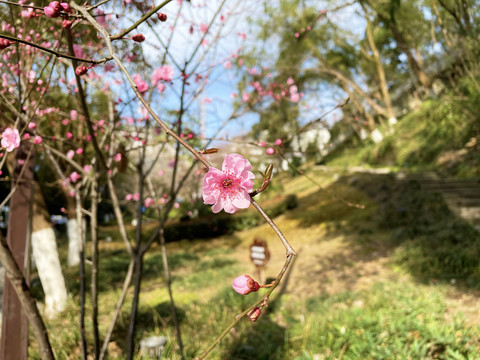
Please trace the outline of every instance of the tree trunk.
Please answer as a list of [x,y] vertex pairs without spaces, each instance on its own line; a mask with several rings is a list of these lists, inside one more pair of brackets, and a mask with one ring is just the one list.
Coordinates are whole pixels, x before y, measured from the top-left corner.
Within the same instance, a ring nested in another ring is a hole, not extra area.
[[134,344],[136,329],[136,320],[137,316],[139,299],[141,287],[142,274],[143,264],[143,254],[135,254],[134,261],[135,261],[134,288],[134,296],[132,302],[130,317],[130,320],[127,337],[127,351],[126,356],[127,360],[133,360],[134,357],[135,343]]
[[[21,142],[20,146],[15,153],[15,156],[9,156],[7,163],[12,179],[12,189],[15,189],[10,201],[10,212],[9,216],[7,240],[8,246],[20,271],[22,278],[23,275],[25,248],[32,192],[34,159],[33,154],[33,144],[26,142]],[[15,287],[15,283],[12,284],[6,275],[4,284],[2,306],[2,329],[0,347],[0,359],[11,359],[20,360],[27,359],[28,339],[28,322],[24,312]],[[21,160],[25,163],[21,166],[17,160]]]
[[[48,334],[40,314],[36,306],[36,302],[32,295],[19,267],[8,245],[6,240],[0,232],[0,260],[5,268],[6,275],[21,304],[23,310],[32,326],[33,332],[38,343],[41,358],[44,360],[54,360],[53,352],[49,341]],[[26,359],[26,355],[21,357],[13,350],[6,352],[2,351],[2,359]],[[14,329],[13,327],[3,332],[2,342],[9,338]],[[20,339],[12,339],[10,346],[7,351],[21,344]],[[5,306],[3,310],[5,314]]]
[[[395,115],[392,106],[387,84],[385,73],[382,62],[381,61],[379,52],[375,44],[371,28],[371,22],[367,19],[366,33],[369,45],[372,51],[375,63],[379,81],[379,85],[380,89],[386,109],[387,116],[391,119],[395,119]],[[366,17],[368,16],[366,13]]]
[[59,258],[55,234],[52,228],[45,202],[39,184],[35,182],[34,189],[33,215],[32,250],[34,258],[45,295],[45,314],[50,317],[65,309],[67,297],[67,292]]
[[68,253],[67,262],[68,266],[77,266],[80,262],[80,255],[82,243],[82,239],[78,236],[79,232],[77,226],[81,226],[77,221],[75,207],[76,209],[75,200],[66,190],[64,191],[67,204],[67,209],[68,219],[67,226],[68,248]]

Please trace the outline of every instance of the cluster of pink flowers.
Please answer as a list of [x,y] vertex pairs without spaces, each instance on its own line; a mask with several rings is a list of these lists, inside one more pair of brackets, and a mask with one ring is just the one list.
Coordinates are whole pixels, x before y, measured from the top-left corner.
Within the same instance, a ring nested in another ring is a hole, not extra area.
[[125,200],[130,201],[130,200],[139,201],[140,197],[140,194],[139,193],[136,193],[132,194],[128,194],[125,196]]
[[[266,154],[268,155],[272,155],[275,153],[275,149],[272,147],[268,147],[265,151]],[[278,138],[275,141],[275,145],[279,146],[283,143],[282,139]],[[259,145],[262,147],[266,147],[266,145],[267,145],[265,141],[261,141]]]
[[212,212],[217,213],[223,209],[228,213],[234,213],[239,209],[249,208],[250,202],[250,194],[253,190],[253,180],[256,176],[250,171],[252,168],[250,162],[239,154],[228,154],[225,158],[221,170],[214,167],[210,167],[203,180],[203,198],[205,204],[212,204]]
[[156,86],[159,81],[163,81],[168,82],[172,81],[172,79],[174,75],[174,70],[171,66],[167,65],[164,65],[154,70],[151,80],[153,86]]

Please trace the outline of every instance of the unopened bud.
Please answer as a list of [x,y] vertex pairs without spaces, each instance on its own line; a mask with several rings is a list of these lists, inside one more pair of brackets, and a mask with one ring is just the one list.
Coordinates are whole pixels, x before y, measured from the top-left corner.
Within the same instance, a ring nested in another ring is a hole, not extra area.
[[75,70],[76,75],[81,76],[87,73],[88,69],[88,68],[82,65],[83,66],[78,66]]
[[142,34],[137,34],[132,37],[132,38],[135,42],[139,42],[140,43],[144,41],[145,40],[145,36]]
[[73,21],[65,19],[65,20],[62,21],[62,27],[66,29],[70,29],[73,23]]
[[218,152],[220,150],[217,148],[208,148],[210,149],[205,149],[200,151],[199,153],[202,154],[214,154]]
[[258,283],[248,275],[243,275],[234,279],[232,286],[235,291],[240,294],[245,295],[249,294],[251,292],[257,292],[260,287]]
[[49,6],[45,7],[44,8],[44,13],[47,17],[54,18],[59,17],[60,13],[61,12],[57,9],[53,7]]
[[164,13],[159,13],[158,15],[158,19],[163,22],[165,22],[167,19],[167,15]]
[[72,12],[72,10],[69,5],[68,3],[60,3],[59,5],[62,10],[66,12]]
[[0,38],[0,50],[2,50],[8,47],[12,44],[12,42],[6,39]]
[[256,307],[246,314],[246,315],[250,320],[250,321],[254,322],[258,319],[261,314],[261,309],[257,307]]
[[273,170],[273,164],[269,164],[265,171],[264,180],[269,180],[271,178]]

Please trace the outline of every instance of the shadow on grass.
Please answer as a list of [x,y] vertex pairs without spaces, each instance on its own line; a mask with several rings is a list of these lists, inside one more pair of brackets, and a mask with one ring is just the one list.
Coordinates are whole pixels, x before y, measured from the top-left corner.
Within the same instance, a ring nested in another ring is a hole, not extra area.
[[[344,259],[328,258],[319,261],[328,261],[328,266],[335,268],[370,260],[372,256],[392,255],[394,261],[406,269],[421,282],[440,281],[450,282],[453,278],[460,286],[479,287],[480,281],[480,235],[472,226],[452,212],[440,194],[427,191],[416,181],[397,181],[393,175],[357,174],[341,179],[327,188],[305,199],[301,199],[298,211],[290,212],[288,216],[301,220],[302,227],[325,223],[328,232],[342,232],[352,248]],[[345,204],[345,203],[328,195],[334,193],[350,202],[367,203],[366,209],[362,210]],[[382,244],[374,236],[381,233],[388,233]]]
[[272,321],[268,315],[264,314],[257,321],[253,326],[248,326],[247,330],[241,333],[233,340],[222,358],[233,360],[280,360],[285,359],[285,328]]

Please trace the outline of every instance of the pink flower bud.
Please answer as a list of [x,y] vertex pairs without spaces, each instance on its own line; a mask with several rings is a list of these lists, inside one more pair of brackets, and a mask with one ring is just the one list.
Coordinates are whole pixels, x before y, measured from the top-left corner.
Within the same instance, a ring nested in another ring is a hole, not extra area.
[[62,21],[62,27],[65,29],[70,29],[73,23],[73,21],[72,20],[68,20],[66,19]]
[[159,13],[158,15],[158,19],[163,22],[165,22],[167,19],[167,15],[164,13]]
[[87,73],[88,69],[88,68],[82,65],[83,66],[79,66],[75,69],[75,73],[79,76],[81,76]]
[[126,200],[128,201],[132,200],[133,196],[132,194],[127,194],[125,197]]
[[1,38],[0,41],[0,50],[2,50],[8,47],[12,44],[12,42],[6,39]]
[[250,292],[254,292],[258,291],[259,287],[259,284],[249,276],[247,275],[243,275],[234,279],[232,286],[235,291],[240,294],[245,295],[249,294]]
[[261,310],[257,307],[255,307],[249,312],[245,315],[251,320],[249,321],[255,322],[257,320],[261,313]]
[[70,12],[72,11],[71,8],[70,8],[68,3],[60,3],[59,6],[62,10],[66,12]]
[[29,122],[28,127],[30,129],[34,129],[36,126],[37,125],[33,122]]
[[41,137],[37,135],[37,136],[34,137],[33,143],[36,144],[41,144],[43,141],[42,137]]
[[270,147],[271,148],[267,148],[265,152],[267,155],[271,155],[275,153],[275,150],[274,149]]
[[282,144],[282,140],[280,139],[276,139],[275,143],[278,147],[279,146]]
[[58,9],[54,8],[49,5],[50,6],[44,7],[44,13],[47,17],[54,18],[58,17],[60,15],[60,11]]
[[144,41],[145,40],[145,36],[142,34],[137,34],[133,36],[132,39],[133,40],[140,43]]

